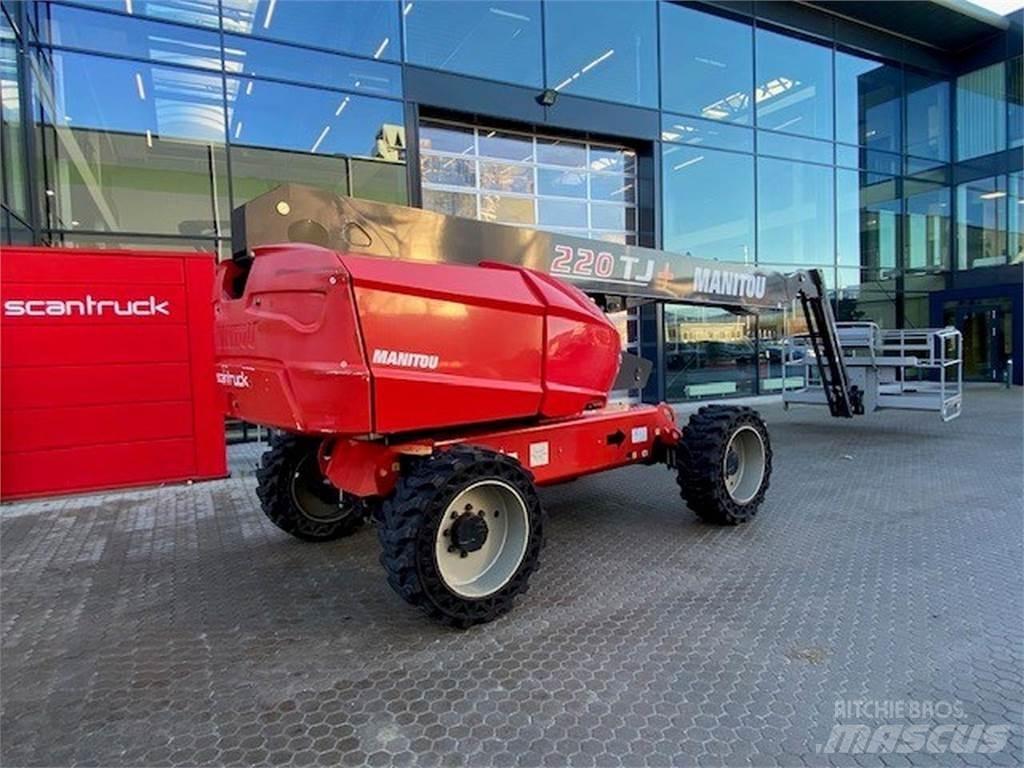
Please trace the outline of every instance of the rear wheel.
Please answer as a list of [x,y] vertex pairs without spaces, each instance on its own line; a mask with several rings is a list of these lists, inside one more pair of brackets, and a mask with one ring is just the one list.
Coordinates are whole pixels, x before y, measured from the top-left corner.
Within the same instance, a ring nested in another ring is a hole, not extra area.
[[678,481],[682,496],[691,510],[704,520],[718,524],[734,525],[746,522],[755,516],[768,489],[772,467],[772,453],[767,429],[762,419],[754,410],[744,407],[710,405],[702,408],[690,418],[677,451]]
[[538,565],[543,539],[543,512],[530,475],[512,458],[479,448],[458,446],[411,465],[400,479],[393,495],[384,503],[382,522],[378,527],[382,550],[381,559],[390,584],[401,597],[442,622],[459,627],[490,621],[512,608],[514,597],[527,591],[529,577]]
[[360,526],[366,515],[366,507],[360,500],[346,495],[330,484],[321,472],[317,454],[320,440],[286,433],[276,433],[271,437],[269,449],[263,454],[257,473],[257,493],[264,513],[280,529],[304,541],[327,541],[350,535]]

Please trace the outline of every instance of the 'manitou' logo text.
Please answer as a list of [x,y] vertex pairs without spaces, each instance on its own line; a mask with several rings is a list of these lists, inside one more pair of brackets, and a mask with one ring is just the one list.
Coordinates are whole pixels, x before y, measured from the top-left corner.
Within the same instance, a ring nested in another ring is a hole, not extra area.
[[739,298],[764,298],[766,291],[766,277],[762,275],[749,274],[722,270],[697,267],[694,271],[694,292],[729,296]]
[[436,369],[440,363],[437,355],[381,349],[374,349],[372,357],[372,364],[427,369]]

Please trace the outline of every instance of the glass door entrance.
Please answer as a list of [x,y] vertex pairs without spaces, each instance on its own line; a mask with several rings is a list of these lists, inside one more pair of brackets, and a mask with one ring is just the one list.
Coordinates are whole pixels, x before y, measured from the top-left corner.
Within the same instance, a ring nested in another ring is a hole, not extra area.
[[956,302],[947,302],[944,306],[944,322],[960,330],[963,336],[964,352],[964,379],[976,381],[1000,381],[1004,379],[1012,352],[1012,327],[1013,317],[1010,299],[987,299]]

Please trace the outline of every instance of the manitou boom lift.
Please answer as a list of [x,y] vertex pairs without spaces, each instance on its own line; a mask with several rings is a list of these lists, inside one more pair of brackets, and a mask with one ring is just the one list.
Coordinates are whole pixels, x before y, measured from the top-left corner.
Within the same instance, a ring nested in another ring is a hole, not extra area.
[[745,523],[755,515],[769,485],[772,455],[765,423],[748,407],[705,405],[681,430],[669,405],[608,405],[611,389],[643,386],[651,364],[621,354],[618,332],[588,294],[619,296],[630,302],[661,301],[722,306],[744,313],[800,305],[807,326],[801,363],[813,370],[814,385],[834,417],[864,413],[864,387],[852,384],[820,273],[811,269],[786,275],[746,265],[729,265],[658,251],[452,217],[410,208],[350,199],[315,189],[285,184],[235,211],[233,259],[219,267],[216,307],[218,374],[229,415],[278,430],[260,465],[257,490],[265,512],[278,527],[302,539],[318,541],[348,535],[368,517],[375,518],[389,583],[404,599],[446,623],[462,627],[489,620],[509,609],[538,563],[545,520],[535,488],[630,464],[666,464],[676,469],[682,497],[701,518],[719,524]]

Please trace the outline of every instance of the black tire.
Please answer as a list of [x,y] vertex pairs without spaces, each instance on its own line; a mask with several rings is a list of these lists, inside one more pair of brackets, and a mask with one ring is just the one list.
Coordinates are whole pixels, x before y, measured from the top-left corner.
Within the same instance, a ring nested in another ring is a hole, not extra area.
[[257,493],[264,513],[278,528],[301,540],[313,542],[329,541],[350,535],[359,528],[366,516],[366,506],[361,500],[346,496],[325,481],[320,471],[317,456],[319,439],[284,433],[274,433],[257,469]]
[[[758,414],[752,408],[709,404],[691,416],[677,450],[677,479],[682,496],[690,509],[707,522],[723,525],[735,525],[747,522],[756,515],[769,486],[772,467],[772,452],[767,428]],[[736,434],[741,444],[756,446],[758,437],[762,448],[763,472],[758,483],[755,466],[742,493],[736,491],[745,484],[741,483],[731,491],[726,482],[735,482],[737,456],[734,442],[732,456],[726,455],[731,441]]]
[[[527,592],[530,575],[537,569],[544,538],[544,514],[530,474],[515,459],[488,450],[466,446],[458,446],[421,460],[411,462],[404,471],[392,496],[384,502],[381,522],[378,529],[382,550],[380,559],[392,588],[407,602],[421,609],[434,619],[451,626],[463,628],[493,620],[510,609],[516,596]],[[497,590],[477,598],[459,594],[444,579],[437,555],[438,536],[448,536],[447,531],[456,529],[448,508],[463,492],[483,482],[494,481],[515,492],[522,505],[515,513],[528,521],[521,538],[523,546],[521,560],[512,559],[509,579]]]

